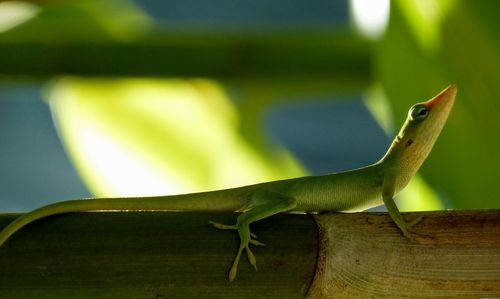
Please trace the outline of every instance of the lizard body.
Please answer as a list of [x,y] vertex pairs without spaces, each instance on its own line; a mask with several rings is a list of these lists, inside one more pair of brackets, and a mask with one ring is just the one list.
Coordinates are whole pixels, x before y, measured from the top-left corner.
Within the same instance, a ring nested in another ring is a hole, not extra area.
[[411,228],[419,219],[409,223],[404,220],[393,200],[394,196],[405,187],[429,154],[447,119],[454,102],[456,94],[456,87],[451,85],[429,101],[416,104],[411,108],[404,124],[383,158],[374,164],[363,168],[325,175],[296,178],[215,191],[176,195],[147,197],[84,199],[64,201],[39,208],[16,219],[0,232],[0,247],[13,234],[26,225],[39,219],[57,214],[90,211],[167,211],[172,210],[195,211],[235,211],[242,212],[233,226],[209,222],[217,228],[239,230],[240,246],[228,276],[231,281],[235,278],[240,255],[245,250],[250,263],[257,269],[255,258],[248,245],[262,245],[250,231],[249,224],[281,212],[355,212],[385,204],[393,220],[405,236],[411,238]]

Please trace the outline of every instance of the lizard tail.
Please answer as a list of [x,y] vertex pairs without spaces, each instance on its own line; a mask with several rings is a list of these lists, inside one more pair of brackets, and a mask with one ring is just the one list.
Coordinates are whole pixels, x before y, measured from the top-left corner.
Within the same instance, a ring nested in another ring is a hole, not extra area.
[[92,199],[82,199],[65,201],[52,204],[36,209],[17,218],[7,226],[0,233],[0,246],[2,246],[12,235],[25,226],[37,220],[50,216],[67,213],[90,211],[173,211],[177,210],[188,211],[235,211],[241,208],[243,204],[242,198],[236,194],[230,197],[228,193],[211,192],[168,196],[146,197],[108,198]]

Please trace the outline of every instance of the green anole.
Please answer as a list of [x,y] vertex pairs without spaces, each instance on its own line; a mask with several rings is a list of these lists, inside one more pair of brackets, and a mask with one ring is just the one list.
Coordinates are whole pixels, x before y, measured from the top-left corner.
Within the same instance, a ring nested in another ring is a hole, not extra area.
[[172,210],[195,211],[236,211],[241,212],[233,226],[212,222],[208,222],[218,229],[233,229],[238,231],[240,243],[237,253],[229,273],[229,281],[236,277],[238,262],[244,249],[250,263],[257,270],[256,260],[248,245],[262,245],[250,231],[249,224],[282,212],[353,212],[360,211],[380,205],[384,203],[390,215],[405,237],[412,238],[412,228],[420,219],[407,223],[400,213],[394,201],[394,196],[405,187],[429,154],[447,119],[454,102],[456,94],[456,87],[451,85],[429,101],[416,104],[409,110],[407,119],[386,153],[378,162],[363,168],[321,176],[310,176],[269,182],[229,189],[207,192],[165,196],[120,198],[82,199],[65,201],[45,206],[19,217],[7,226],[0,234],[0,246],[17,231],[28,224],[39,219],[57,214],[90,211],[168,211]]

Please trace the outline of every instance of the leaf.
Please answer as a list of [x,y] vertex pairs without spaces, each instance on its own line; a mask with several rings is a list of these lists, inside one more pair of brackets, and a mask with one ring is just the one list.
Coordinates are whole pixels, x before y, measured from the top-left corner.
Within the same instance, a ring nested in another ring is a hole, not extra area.
[[50,89],[47,96],[63,141],[79,172],[91,190],[98,196],[121,196],[183,193],[232,187],[304,174],[300,166],[285,150],[269,153],[263,153],[256,150],[251,143],[239,134],[239,116],[221,86],[210,80],[154,79],[99,79],[65,78],[55,82]]

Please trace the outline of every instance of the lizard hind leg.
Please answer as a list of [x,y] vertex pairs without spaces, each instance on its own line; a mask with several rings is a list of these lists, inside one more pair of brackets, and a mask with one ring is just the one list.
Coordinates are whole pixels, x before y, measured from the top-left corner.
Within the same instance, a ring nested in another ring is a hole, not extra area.
[[250,244],[260,246],[264,245],[264,244],[256,240],[256,236],[250,232],[249,224],[256,221],[266,218],[278,213],[288,211],[294,208],[296,204],[296,200],[290,197],[284,196],[278,193],[260,190],[253,193],[249,204],[246,211],[241,214],[237,219],[236,225],[226,225],[210,221],[209,223],[219,229],[234,229],[238,230],[240,241],[240,245],[236,256],[229,272],[229,280],[233,281],[236,276],[238,265],[240,259],[241,253],[245,250],[250,264],[257,270],[256,259],[249,246]]

